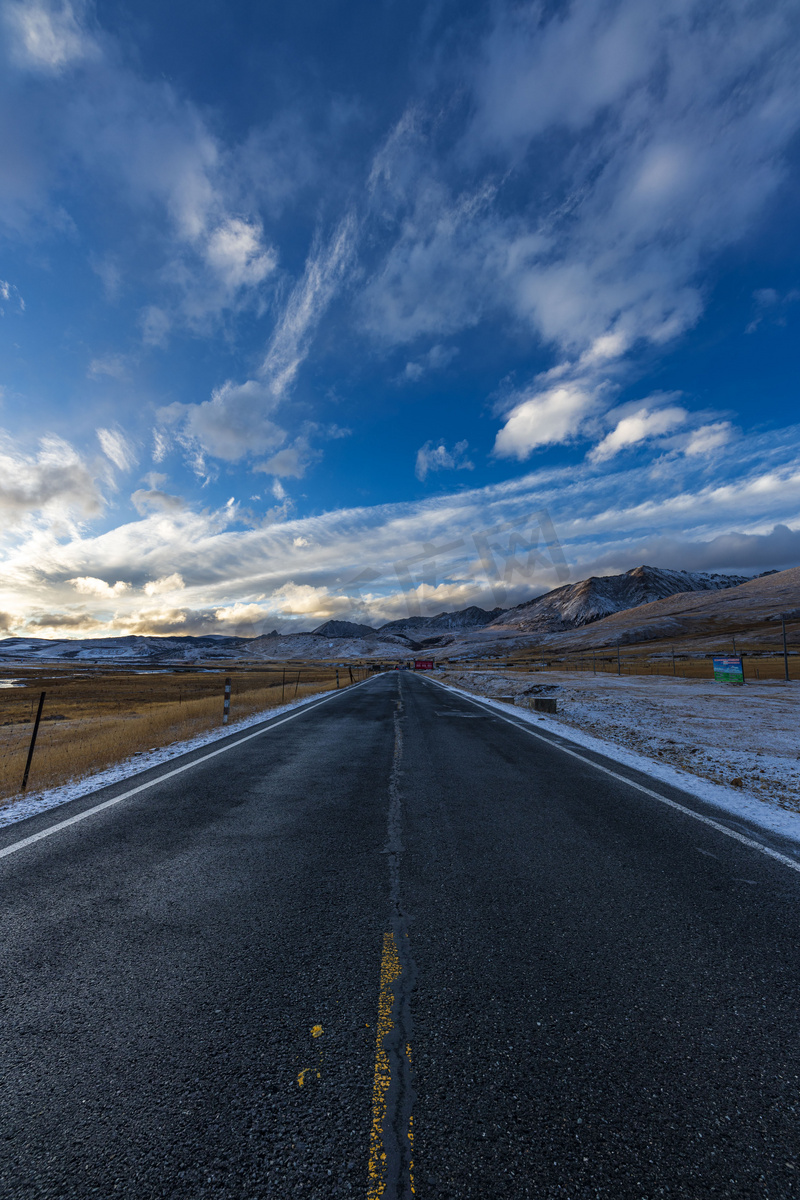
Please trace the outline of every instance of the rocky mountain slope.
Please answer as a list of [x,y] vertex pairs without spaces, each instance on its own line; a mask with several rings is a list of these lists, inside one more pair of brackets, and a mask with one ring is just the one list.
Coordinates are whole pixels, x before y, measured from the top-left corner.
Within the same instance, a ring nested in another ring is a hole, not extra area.
[[713,591],[735,587],[747,581],[746,576],[686,572],[642,565],[623,574],[589,578],[573,584],[568,584],[502,613],[490,621],[490,628],[511,629],[534,634],[545,634],[583,626],[613,614],[677,594]]
[[348,621],[332,619],[312,630],[313,635],[325,638],[351,638],[374,637],[376,632],[373,627]]
[[[741,631],[747,633],[747,645],[779,645],[781,638],[780,612],[792,612],[800,616],[800,566],[785,571],[771,573],[748,580],[734,587],[702,592],[684,592],[612,614],[586,627],[545,635],[542,644],[569,651],[616,644],[627,645],[650,640],[691,636],[712,639]],[[796,647],[796,633],[790,633],[790,642]]]
[[417,640],[449,632],[483,627],[487,625],[504,611],[500,608],[486,610],[478,606],[473,605],[462,610],[444,611],[432,617],[416,616],[394,620],[383,625],[377,630],[381,634],[399,634]]

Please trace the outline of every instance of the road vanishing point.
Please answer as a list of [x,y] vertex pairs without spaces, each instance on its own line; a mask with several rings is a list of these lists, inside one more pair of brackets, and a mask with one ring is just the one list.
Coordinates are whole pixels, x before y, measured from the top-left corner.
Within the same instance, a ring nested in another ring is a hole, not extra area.
[[0,1089],[0,1196],[14,1200],[265,1198],[632,1200],[685,1197],[785,1198],[800,1191],[800,863],[795,849],[657,781],[420,676],[397,672],[376,677],[0,832],[2,919]]

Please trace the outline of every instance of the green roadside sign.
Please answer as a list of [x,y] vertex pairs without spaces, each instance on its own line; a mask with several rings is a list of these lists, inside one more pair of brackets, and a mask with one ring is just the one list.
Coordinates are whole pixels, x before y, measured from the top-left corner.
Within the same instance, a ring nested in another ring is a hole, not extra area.
[[721,657],[713,656],[714,681],[720,682],[744,684],[742,656],[729,656]]

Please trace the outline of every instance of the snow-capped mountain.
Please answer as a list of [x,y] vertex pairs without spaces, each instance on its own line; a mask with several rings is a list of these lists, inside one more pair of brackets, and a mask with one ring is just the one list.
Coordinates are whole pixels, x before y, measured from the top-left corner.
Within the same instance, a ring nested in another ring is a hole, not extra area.
[[92,639],[48,639],[13,637],[0,640],[0,661],[15,662],[50,661],[99,662],[104,661],[153,663],[182,661],[191,662],[237,658],[251,639],[221,635],[202,636],[129,636]]
[[489,628],[502,628],[542,634],[580,627],[612,614],[684,592],[714,591],[737,586],[749,580],[744,576],[679,571],[643,565],[619,575],[592,577],[573,584],[564,585],[531,601],[525,602],[500,614],[491,621]]

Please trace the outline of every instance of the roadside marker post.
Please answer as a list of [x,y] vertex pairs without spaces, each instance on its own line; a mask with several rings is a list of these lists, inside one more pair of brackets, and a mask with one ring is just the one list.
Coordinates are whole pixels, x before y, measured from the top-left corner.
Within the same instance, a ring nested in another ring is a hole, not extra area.
[[21,787],[22,792],[26,790],[39,727],[41,719],[46,693],[43,691],[40,696],[37,713],[32,733],[26,765]]
[[228,723],[230,707],[231,685],[231,681],[230,677],[226,677],[225,680],[224,698],[223,717],[223,726]]
[[339,672],[337,668],[336,671],[336,687],[338,690],[340,686],[339,679]]

